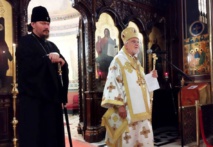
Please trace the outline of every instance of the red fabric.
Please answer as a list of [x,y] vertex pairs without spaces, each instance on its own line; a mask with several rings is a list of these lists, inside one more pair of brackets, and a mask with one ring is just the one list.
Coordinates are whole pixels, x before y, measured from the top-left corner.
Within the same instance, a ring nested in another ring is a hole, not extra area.
[[213,146],[208,143],[206,137],[205,136],[203,124],[202,115],[202,111],[203,110],[199,109],[199,117],[200,129],[203,140],[207,147],[213,147]]
[[79,100],[78,95],[74,95],[72,98],[72,101],[68,102],[68,104],[66,106],[67,110],[74,110],[79,109]]
[[[195,104],[195,100],[199,100],[200,96],[199,94],[199,90],[205,87],[206,86],[208,85],[205,83],[193,83],[191,84],[190,84],[186,86],[181,89],[181,100],[182,106],[193,105]],[[193,89],[187,89],[191,86],[195,86],[193,85],[197,85],[197,87]]]
[[[75,147],[97,147],[95,145],[89,144],[91,143],[81,141],[76,139],[72,139],[72,146]],[[68,137],[65,137],[65,139],[66,147],[70,147],[69,141]]]

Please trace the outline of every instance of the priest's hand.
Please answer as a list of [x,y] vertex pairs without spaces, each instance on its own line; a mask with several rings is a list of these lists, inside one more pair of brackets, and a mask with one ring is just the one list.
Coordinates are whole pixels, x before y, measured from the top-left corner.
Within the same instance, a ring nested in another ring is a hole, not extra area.
[[126,106],[119,106],[118,109],[119,116],[124,119],[126,118],[127,114],[125,107]]
[[50,54],[48,55],[50,60],[51,60],[52,63],[57,63],[57,62],[60,57],[58,53],[56,52],[50,52],[52,53],[48,53]]
[[52,63],[60,63],[62,67],[65,63],[65,61],[61,58],[57,52],[53,52],[48,55],[50,60],[51,60]]
[[158,77],[157,70],[153,70],[151,71],[152,73],[152,77],[157,78]]
[[62,67],[65,63],[65,61],[61,58],[59,58],[58,62],[58,64],[59,62]]

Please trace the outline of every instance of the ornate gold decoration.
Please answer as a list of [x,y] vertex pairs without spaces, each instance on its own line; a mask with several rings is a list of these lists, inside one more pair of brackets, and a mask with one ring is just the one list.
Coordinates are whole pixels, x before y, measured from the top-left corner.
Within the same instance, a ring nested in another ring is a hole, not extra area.
[[13,126],[13,136],[14,134],[13,138],[14,136],[13,141],[13,146],[16,147],[17,147],[17,134],[16,130],[18,122],[18,120],[16,118],[16,102],[18,93],[18,89],[17,88],[18,84],[16,82],[16,61],[15,54],[16,46],[17,45],[13,44],[13,50],[12,54],[13,58],[13,80],[12,87],[13,85],[12,92],[11,92],[13,96],[13,118],[12,122]]
[[138,86],[142,86],[142,84],[144,88],[145,83],[145,79],[143,77],[141,73],[141,69],[140,71],[141,66],[138,61],[137,57],[129,55],[126,50],[125,47],[123,50],[124,52],[127,56],[130,62],[126,62],[124,66],[124,70],[125,69],[130,73],[132,73],[134,68],[134,71],[135,69],[137,74],[138,80],[136,82],[140,85]]
[[145,82],[144,78],[142,78],[139,74],[137,82],[139,85],[140,86],[145,84]]
[[133,71],[132,67],[129,62],[126,62],[124,66],[124,70],[125,69],[130,73],[134,72]]
[[116,122],[120,119],[116,116],[116,115],[112,117],[114,118],[112,118],[114,122]]
[[16,133],[17,135],[16,129],[18,122],[18,120],[16,118],[16,101],[18,93],[18,89],[17,88],[18,84],[14,83],[12,84],[13,86],[12,92],[13,96],[13,120],[12,121],[14,134],[12,135],[14,135],[13,140],[13,146],[16,147],[17,147],[17,139],[18,141],[17,137]]
[[152,54],[153,62],[153,70],[155,70],[156,61],[158,58],[156,54],[154,53]]
[[141,66],[139,65],[137,65],[136,72],[137,72],[138,80],[136,81],[139,85],[140,86],[144,86],[146,82],[145,81],[144,77],[142,75],[140,69]]
[[[153,70],[155,70],[156,62],[156,61],[158,58],[156,54],[154,53],[152,54],[153,62]],[[150,98],[150,114],[153,114],[152,113],[153,99],[151,96]],[[153,115],[151,115],[151,116],[152,116]],[[152,118],[151,119],[152,121]]]
[[0,0],[0,18],[2,16],[3,18],[5,10],[3,9],[3,5]]

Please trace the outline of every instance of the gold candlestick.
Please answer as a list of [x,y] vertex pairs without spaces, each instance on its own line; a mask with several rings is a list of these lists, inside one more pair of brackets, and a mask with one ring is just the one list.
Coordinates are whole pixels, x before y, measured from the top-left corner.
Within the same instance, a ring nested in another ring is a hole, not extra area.
[[16,130],[18,122],[18,120],[16,118],[16,101],[18,93],[18,89],[17,88],[18,84],[16,82],[16,60],[15,56],[16,44],[13,44],[12,52],[13,60],[13,68],[12,72],[13,76],[13,80],[12,87],[13,85],[12,92],[11,92],[13,96],[13,120],[12,120],[14,137],[13,138],[13,146],[16,147],[17,147],[17,142],[18,138],[17,140]]
[[12,57],[13,55],[13,71],[12,69],[13,75],[13,83],[16,83],[16,55],[15,57],[16,44],[13,44]]

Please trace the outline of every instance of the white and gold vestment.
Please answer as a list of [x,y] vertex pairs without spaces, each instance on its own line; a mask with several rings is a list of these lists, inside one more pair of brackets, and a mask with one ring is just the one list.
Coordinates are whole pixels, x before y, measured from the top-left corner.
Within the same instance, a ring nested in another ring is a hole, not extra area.
[[[102,119],[102,123],[106,128],[106,142],[108,146],[113,147],[153,147],[153,133],[150,121],[148,120],[151,118],[150,103],[150,94],[148,91],[144,77],[144,70],[138,60],[135,56],[130,56],[126,51],[124,46],[114,58],[110,65],[108,74],[104,90],[103,95],[101,106],[107,108],[108,108]],[[117,107],[124,105],[127,111],[127,115],[126,119],[120,118]]]

